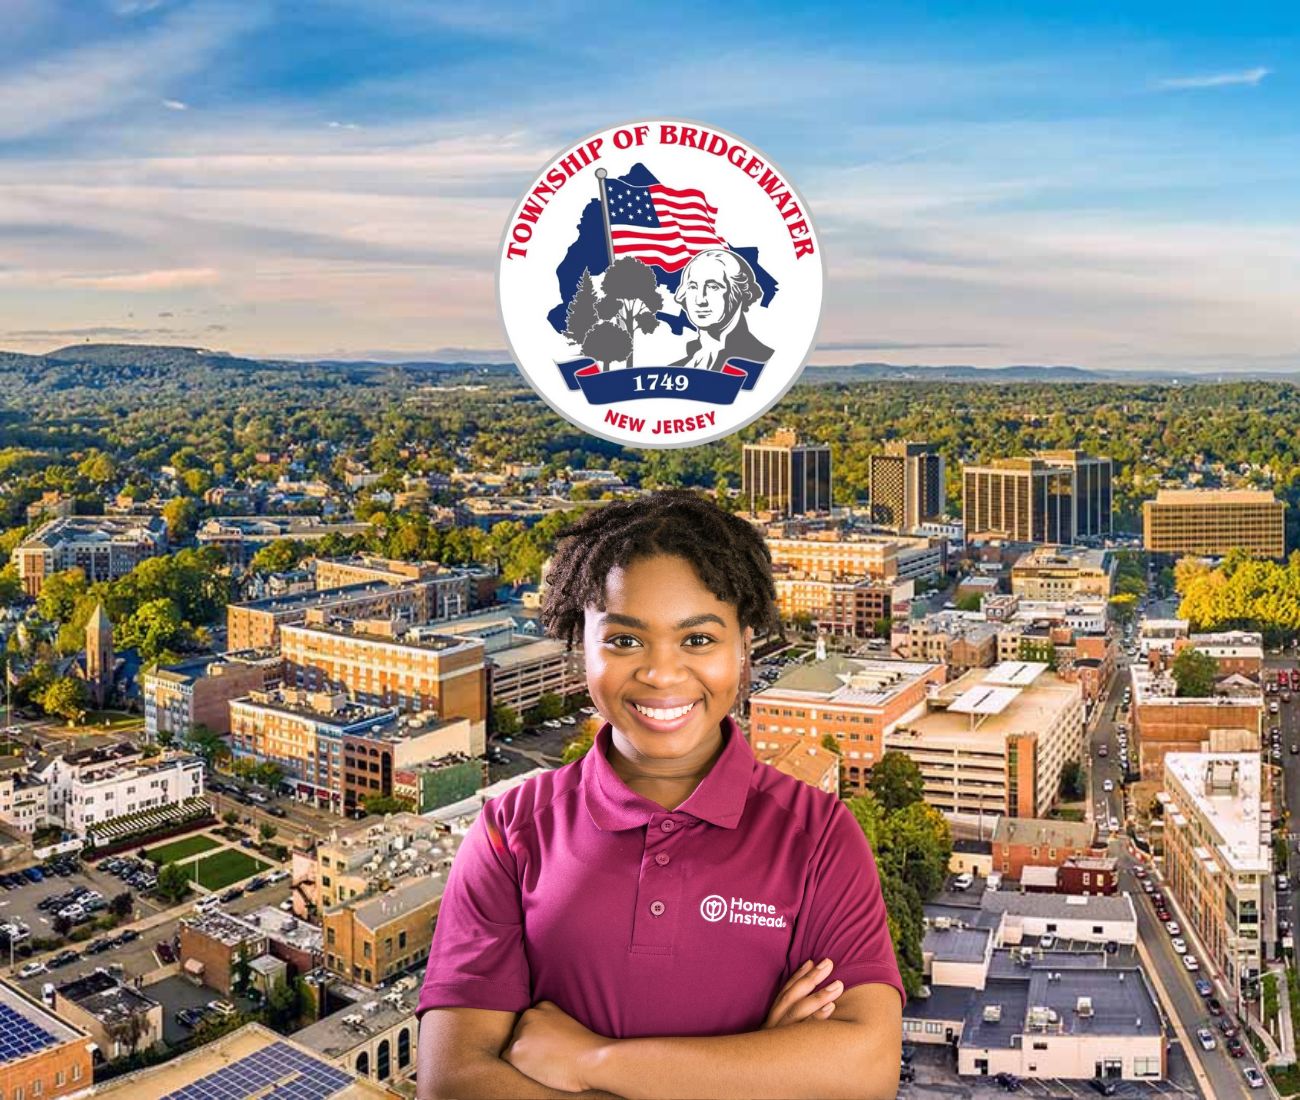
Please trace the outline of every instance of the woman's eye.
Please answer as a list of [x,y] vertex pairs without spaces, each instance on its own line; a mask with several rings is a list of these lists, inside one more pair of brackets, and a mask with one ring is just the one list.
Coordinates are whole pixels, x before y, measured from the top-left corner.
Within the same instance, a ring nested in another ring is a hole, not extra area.
[[701,633],[689,635],[686,641],[698,643],[694,647],[711,643],[714,639],[709,635]]
[[[608,638],[606,644],[618,648],[629,648],[633,645],[638,644],[636,639],[628,635],[619,635]],[[625,645],[620,643],[630,643],[630,645]]]

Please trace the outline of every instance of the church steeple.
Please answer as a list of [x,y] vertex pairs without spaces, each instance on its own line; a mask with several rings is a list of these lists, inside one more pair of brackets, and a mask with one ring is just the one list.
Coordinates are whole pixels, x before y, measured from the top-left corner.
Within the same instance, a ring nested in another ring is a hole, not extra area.
[[101,603],[96,606],[86,626],[86,681],[97,708],[102,708],[110,701],[113,684],[114,658],[112,639],[112,625]]

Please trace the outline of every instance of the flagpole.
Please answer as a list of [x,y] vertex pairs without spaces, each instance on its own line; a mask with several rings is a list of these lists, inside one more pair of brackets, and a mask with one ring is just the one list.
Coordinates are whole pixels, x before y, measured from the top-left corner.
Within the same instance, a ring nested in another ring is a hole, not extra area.
[[599,182],[600,198],[608,255],[608,262],[611,267],[614,262],[614,252],[612,243],[606,186],[607,169],[603,167],[596,169],[595,174]]

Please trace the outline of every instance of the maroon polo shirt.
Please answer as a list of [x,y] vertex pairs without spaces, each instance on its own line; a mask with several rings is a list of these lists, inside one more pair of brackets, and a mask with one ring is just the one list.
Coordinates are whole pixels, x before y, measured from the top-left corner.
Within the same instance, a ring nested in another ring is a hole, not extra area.
[[628,788],[607,760],[612,728],[606,723],[583,760],[537,776],[486,803],[456,855],[440,907],[418,1011],[453,1006],[520,1012],[549,999],[592,1031],[610,1038],[731,1034],[760,1029],[777,992],[805,960],[834,959],[832,975],[848,987],[879,982],[903,990],[889,934],[876,866],[862,829],[838,798],[757,761],[733,718],[723,721],[725,746],[712,768],[687,800],[671,812]]

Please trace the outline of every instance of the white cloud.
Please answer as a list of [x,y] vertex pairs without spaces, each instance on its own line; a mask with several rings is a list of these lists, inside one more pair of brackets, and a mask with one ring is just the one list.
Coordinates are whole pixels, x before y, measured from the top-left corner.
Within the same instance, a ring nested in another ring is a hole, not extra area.
[[126,106],[166,99],[166,89],[201,70],[220,47],[259,23],[263,17],[261,3],[251,4],[205,4],[182,10],[145,29],[136,30],[90,45],[76,47],[7,69],[0,79],[0,142],[30,137],[78,122],[111,117]]
[[1249,86],[1256,86],[1273,71],[1265,67],[1257,67],[1246,70],[1189,77],[1168,78],[1159,81],[1159,87],[1167,89],[1197,89],[1244,85]]
[[177,111],[186,111],[190,108],[186,102],[174,99],[162,99],[162,106],[170,110]]
[[182,268],[174,269],[116,273],[96,276],[70,275],[65,277],[67,282],[74,285],[109,291],[147,292],[171,290],[211,285],[220,280],[220,273],[213,268]]

